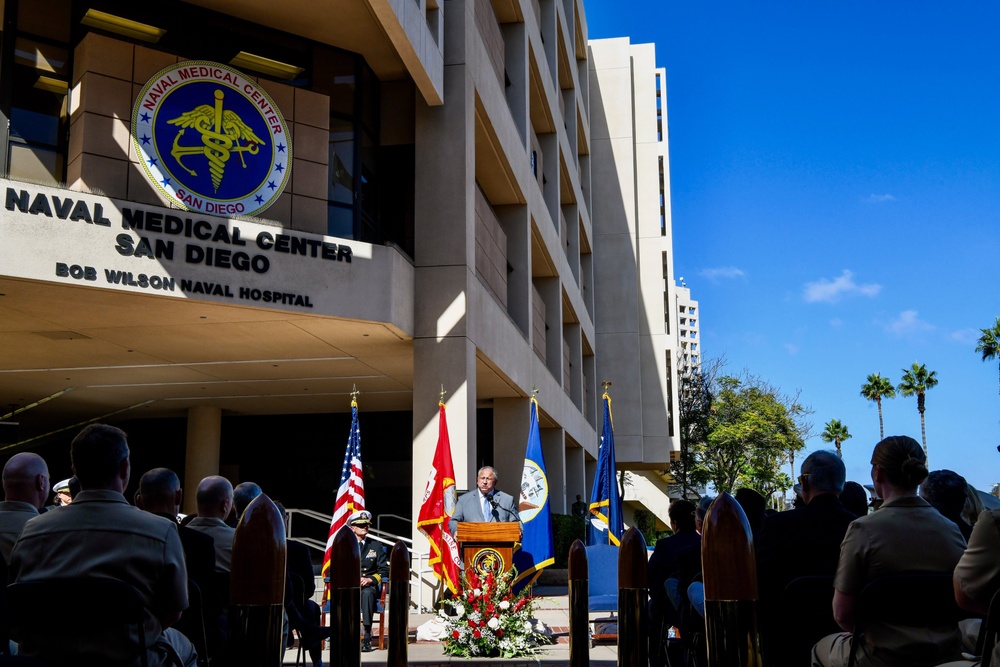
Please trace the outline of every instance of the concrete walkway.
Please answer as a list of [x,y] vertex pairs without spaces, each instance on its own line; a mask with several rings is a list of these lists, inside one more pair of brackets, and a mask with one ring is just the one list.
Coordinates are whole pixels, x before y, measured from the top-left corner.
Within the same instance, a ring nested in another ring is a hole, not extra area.
[[[569,664],[569,602],[566,587],[535,587],[535,616],[552,630],[557,643],[542,648],[540,654],[532,657],[509,660],[490,658],[467,659],[445,655],[440,642],[413,642],[415,628],[432,618],[432,614],[411,614],[409,618],[410,640],[407,649],[408,664],[429,667],[444,665],[474,663],[478,665],[532,666],[560,667]],[[614,667],[617,663],[617,646],[613,644],[600,644],[590,649],[590,664],[596,667]],[[361,654],[362,665],[386,665],[388,651],[376,651]],[[337,667],[337,656],[331,656],[329,649],[323,652],[325,664]],[[285,655],[285,664],[295,664],[296,649],[289,649]],[[607,615],[603,614],[591,614],[591,618]]]

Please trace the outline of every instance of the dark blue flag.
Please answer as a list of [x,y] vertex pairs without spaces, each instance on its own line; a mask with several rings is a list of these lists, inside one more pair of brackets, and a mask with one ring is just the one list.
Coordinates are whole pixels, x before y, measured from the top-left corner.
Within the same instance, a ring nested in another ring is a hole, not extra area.
[[597,473],[595,477],[589,506],[590,516],[587,545],[608,544],[619,546],[624,530],[622,515],[622,502],[616,479],[616,465],[610,395],[605,392],[603,396],[604,402],[604,414],[603,427],[599,449]]
[[529,431],[520,490],[519,507],[523,531],[522,545],[520,550],[514,554],[513,560],[518,573],[515,583],[515,591],[532,583],[539,575],[542,569],[554,563],[554,552],[548,484],[540,437],[536,399],[531,398]]

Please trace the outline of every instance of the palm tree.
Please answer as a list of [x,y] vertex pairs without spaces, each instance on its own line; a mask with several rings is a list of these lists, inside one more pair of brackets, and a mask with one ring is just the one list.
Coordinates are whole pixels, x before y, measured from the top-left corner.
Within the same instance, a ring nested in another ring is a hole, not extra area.
[[917,408],[920,415],[921,425],[922,442],[926,459],[928,453],[927,449],[925,425],[925,394],[927,390],[937,385],[936,371],[928,371],[925,365],[914,362],[909,369],[902,369],[904,373],[902,380],[896,389],[905,397],[916,395],[917,399]]
[[982,361],[1000,358],[1000,317],[997,317],[993,326],[989,328],[981,329],[982,334],[978,341],[976,352],[982,353]]
[[825,428],[821,436],[823,442],[834,442],[838,456],[842,458],[841,443],[847,439],[852,437],[846,426],[837,419],[832,419],[825,424]]
[[882,408],[882,398],[894,398],[896,394],[895,389],[892,383],[888,378],[884,378],[878,373],[868,375],[866,383],[861,387],[861,396],[868,400],[876,402],[878,409],[880,428],[880,440],[884,439],[884,428]]

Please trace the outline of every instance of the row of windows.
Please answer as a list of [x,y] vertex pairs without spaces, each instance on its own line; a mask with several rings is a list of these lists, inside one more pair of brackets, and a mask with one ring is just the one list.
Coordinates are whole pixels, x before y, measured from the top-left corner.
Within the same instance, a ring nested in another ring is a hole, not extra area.
[[[184,4],[122,3],[110,0],[33,2],[2,0],[5,36],[13,31],[14,39],[4,39],[0,88],[0,112],[8,120],[9,131],[0,141],[6,145],[0,154],[2,172],[14,179],[53,184],[65,182],[68,145],[68,94],[74,46],[91,30],[122,40],[130,41],[187,58],[230,62],[248,43],[262,56],[297,66],[302,72],[285,84],[320,92],[330,98],[328,207],[327,234],[376,243],[391,241],[413,256],[412,224],[414,161],[413,146],[379,146],[381,85],[362,57]],[[89,25],[87,10],[97,10],[163,30],[156,42]]]

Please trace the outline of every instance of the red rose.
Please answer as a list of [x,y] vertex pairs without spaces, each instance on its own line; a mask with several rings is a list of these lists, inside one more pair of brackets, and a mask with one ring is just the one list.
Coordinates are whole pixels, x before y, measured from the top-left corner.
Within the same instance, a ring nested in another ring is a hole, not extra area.
[[469,620],[467,623],[470,628],[476,628],[477,626],[475,621]]
[[481,620],[480,622],[479,620],[479,627],[484,627],[487,625],[485,621]]
[[481,633],[479,630],[475,630],[473,633],[474,638],[479,639],[477,638],[481,638]]
[[460,638],[460,632],[456,630],[452,633],[453,638],[456,639],[456,640]]
[[495,634],[498,638],[503,636],[503,630],[498,628],[495,632]]

